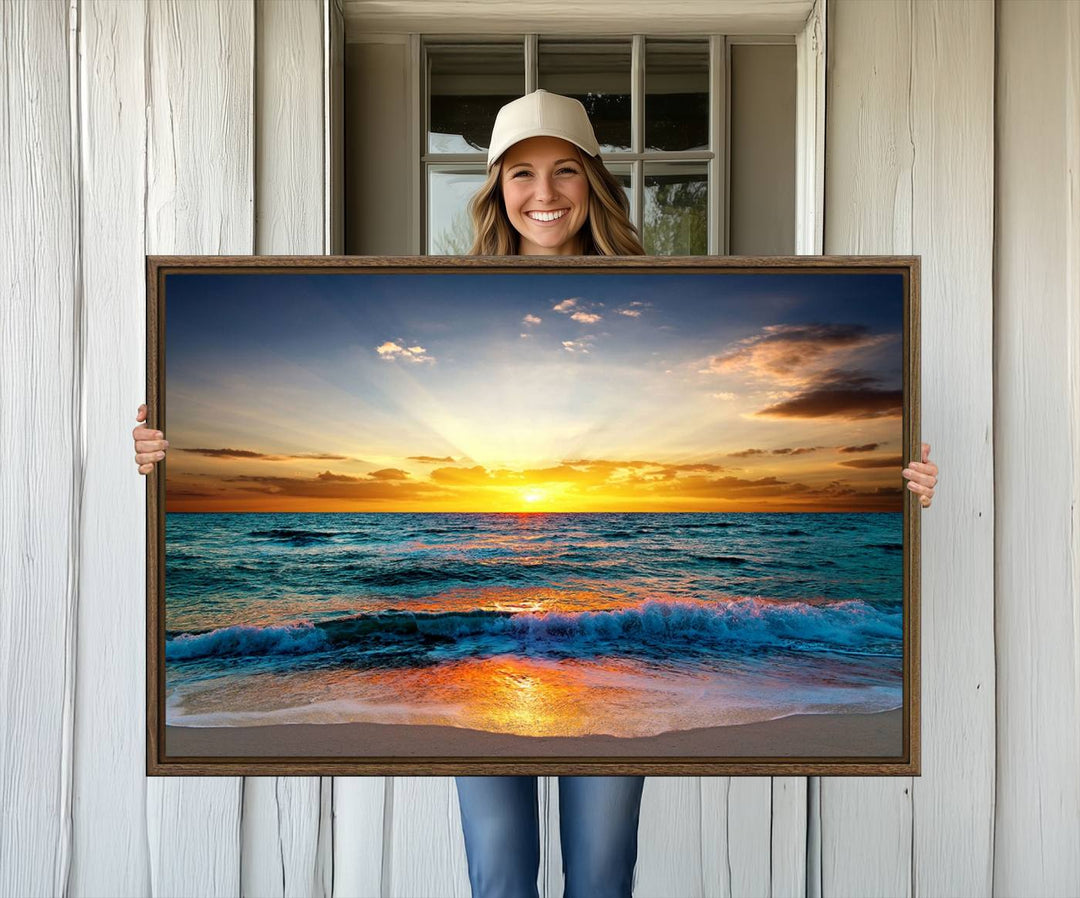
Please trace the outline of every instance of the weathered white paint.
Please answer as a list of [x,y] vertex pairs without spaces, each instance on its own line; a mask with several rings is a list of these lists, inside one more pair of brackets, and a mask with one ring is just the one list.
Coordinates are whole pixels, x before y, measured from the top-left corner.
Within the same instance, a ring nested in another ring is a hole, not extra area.
[[[167,1],[148,5],[149,75],[146,208],[146,252],[153,254],[185,253],[248,254],[254,250],[253,205],[253,142],[254,4],[248,0],[210,4]],[[199,895],[231,896],[241,893],[241,831],[243,780],[236,778],[155,777],[148,780],[147,811],[153,895],[158,896]]]
[[150,893],[150,866],[146,832],[145,617],[145,479],[136,473],[130,434],[136,409],[145,398],[144,221],[146,154],[145,5],[117,0],[96,0],[79,5],[81,255],[84,316],[83,369],[84,469],[79,580],[79,650],[77,654],[72,868],[68,888],[69,895],[136,898]]
[[703,815],[701,779],[696,777],[647,777],[643,790],[638,832],[638,863],[635,873],[635,894],[641,898],[663,898],[668,895],[701,896],[703,887],[700,852],[703,841]]
[[[254,141],[255,163],[255,253],[260,254],[320,254],[327,251],[324,185],[329,176],[324,145],[326,139],[324,89],[325,73],[323,55],[324,0],[261,0],[255,7],[255,82]],[[325,173],[322,177],[313,177],[314,172]]]
[[450,898],[468,898],[470,893],[464,844],[456,786],[453,777],[414,777],[394,776],[392,780],[392,809],[384,842],[382,894],[390,898],[415,898],[419,896],[446,896]]
[[912,251],[922,256],[921,399],[922,432],[943,472],[942,496],[922,518],[921,625],[922,657],[922,775],[912,780],[912,885],[915,895],[962,896],[990,894],[995,771],[994,644],[994,485],[993,414],[994,70],[995,11],[992,4],[979,2],[912,4],[911,137],[914,147],[912,178]]
[[946,2],[871,4],[834,0],[830,5],[825,251],[832,253],[915,253],[922,256],[922,433],[944,473],[941,497],[923,519],[922,564],[922,777],[821,780],[822,895],[990,894],[990,830],[994,798],[993,617],[993,497],[991,325],[992,295],[994,9],[991,4]]
[[[324,129],[323,0],[264,0],[255,6],[254,111],[255,193],[254,252],[261,255],[318,254],[327,250],[324,208],[326,178],[311,177],[313,172],[325,172]],[[322,784],[319,777],[248,777],[244,782],[242,828],[241,893],[252,898],[325,896],[332,872],[330,854],[320,854]]]
[[771,781],[772,786],[770,848],[771,882],[770,894],[776,898],[803,898],[807,894],[808,808],[808,791],[809,777],[773,777]]
[[661,6],[649,0],[597,0],[584,4],[571,4],[558,0],[533,0],[527,6],[513,0],[343,0],[348,41],[356,35],[371,32],[453,34],[518,33],[619,34],[695,34],[714,32],[729,34],[798,34],[811,11],[813,0],[723,0],[673,0]]
[[997,463],[996,614],[998,645],[998,784],[994,839],[994,894],[1080,895],[1080,351],[1080,11],[1075,3],[999,3],[998,132],[998,239],[996,256],[996,411],[994,443]]
[[[910,9],[906,3],[868,4],[835,0],[829,4],[829,65],[826,149],[824,252],[868,254],[911,254],[911,163],[909,73],[911,61]],[[820,860],[821,894],[863,898],[911,894],[911,778],[820,778]]]
[[4,184],[0,215],[0,515],[0,715],[4,736],[0,749],[0,894],[17,895],[56,893],[64,889],[70,849],[69,814],[75,647],[79,550],[78,522],[82,467],[82,429],[78,372],[82,290],[73,262],[78,252],[76,187],[73,156],[77,138],[69,81],[68,6],[57,2],[6,5],[1,16],[3,113],[0,117],[0,166]]
[[385,834],[387,830],[386,822],[393,810],[391,787],[393,777],[335,777],[334,781],[333,898],[380,898],[388,892],[382,887],[384,860],[388,846]]

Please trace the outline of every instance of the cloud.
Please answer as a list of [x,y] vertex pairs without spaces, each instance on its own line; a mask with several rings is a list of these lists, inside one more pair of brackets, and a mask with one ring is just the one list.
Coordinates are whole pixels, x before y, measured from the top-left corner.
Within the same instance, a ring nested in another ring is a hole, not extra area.
[[737,397],[735,393],[731,392],[722,392],[718,393],[713,393],[710,395],[714,398],[722,400],[727,401],[735,400]]
[[[529,487],[551,485],[563,501],[612,502],[621,505],[641,503],[680,508],[729,503],[738,506],[868,510],[898,510],[904,491],[893,486],[884,487],[858,486],[837,479],[823,486],[788,481],[776,476],[749,477],[729,475],[723,466],[709,462],[672,463],[646,460],[581,458],[565,460],[547,467],[516,470],[501,468],[490,469],[482,465],[440,467],[430,472],[430,479],[415,480],[402,468],[386,468],[355,476],[327,470],[308,477],[241,476],[217,481],[227,486],[226,496],[207,493],[203,482],[177,483],[181,489],[193,490],[192,499],[236,499],[242,494],[258,494],[273,502],[296,499],[374,502],[376,508],[392,509],[398,503],[422,504],[432,508],[447,507],[449,503],[502,503]],[[755,450],[768,455],[772,450]]]
[[578,467],[602,467],[610,469],[619,468],[655,467],[661,463],[640,460],[634,461],[627,461],[596,459],[577,459],[575,460],[564,460],[561,464]]
[[639,301],[632,301],[625,307],[617,309],[618,314],[632,318],[636,318],[640,317],[644,309],[651,307],[651,303]]
[[374,480],[380,480],[384,481],[395,480],[404,480],[408,479],[410,475],[404,470],[395,468],[387,468],[374,471],[369,474],[370,478]]
[[501,469],[494,471],[489,471],[483,466],[477,465],[467,468],[439,468],[432,471],[429,476],[433,482],[444,485],[459,486],[491,486],[515,484],[520,484],[525,480],[520,472],[514,472]]
[[815,446],[817,447],[784,447],[768,450],[756,448],[751,448],[732,453],[728,453],[729,457],[744,458],[759,455],[771,454],[781,456],[795,456],[813,453],[826,447]]
[[604,304],[600,303],[585,304],[578,298],[568,298],[552,306],[553,311],[569,315],[571,319],[583,324],[592,324],[601,320],[602,316],[592,310],[596,308],[602,308]]
[[439,496],[443,492],[435,485],[369,475],[356,477],[340,474],[328,470],[311,477],[279,477],[246,475],[226,479],[225,483],[238,484],[232,489],[261,494],[276,498],[287,497],[313,499],[378,500],[414,500]]
[[711,357],[703,373],[724,374],[741,370],[758,379],[785,383],[805,387],[822,369],[838,367],[841,359],[847,358],[857,352],[896,341],[896,334],[872,334],[864,325],[844,324],[778,324],[764,327],[762,332],[738,341],[724,353]]
[[880,444],[878,443],[870,443],[858,446],[852,446],[840,447],[838,451],[842,453],[860,453],[873,451],[877,449]]
[[409,479],[409,474],[401,469],[389,468],[375,471],[363,476],[355,476],[340,474],[335,474],[328,470],[316,475],[318,480],[325,482],[334,482],[351,483]]
[[357,476],[339,474],[335,474],[328,470],[315,475],[318,480],[324,482],[363,482],[368,478]]
[[564,460],[558,465],[542,468],[529,468],[518,471],[503,469],[489,470],[483,466],[440,468],[431,472],[431,480],[443,486],[454,487],[489,487],[549,484],[570,484],[585,488],[608,486],[621,488],[632,484],[650,484],[674,480],[684,474],[714,474],[725,470],[722,466],[709,463],[672,464],[641,460],[630,461],[595,459]]
[[388,361],[401,360],[416,363],[435,362],[434,357],[430,356],[425,348],[419,345],[408,346],[402,345],[403,342],[386,341],[375,348],[379,357]]
[[879,389],[879,378],[859,372],[833,370],[824,373],[820,380],[792,397],[756,412],[757,416],[792,418],[811,418],[832,417],[852,420],[902,416],[902,395],[901,389]]
[[588,341],[593,338],[587,336],[577,340],[570,340],[562,341],[562,345],[565,350],[572,353],[585,354],[589,354],[589,352],[595,345]]
[[176,447],[170,451],[188,453],[201,455],[205,457],[271,461],[309,460],[330,460],[335,461],[348,460],[349,456],[325,453],[308,453],[281,455],[263,453],[251,450],[227,448],[188,448]]
[[454,463],[455,459],[449,456],[443,457],[436,457],[423,455],[406,457],[410,460],[431,464]]
[[880,457],[855,459],[839,462],[842,466],[862,469],[869,468],[888,468],[895,467],[899,468],[903,467],[903,456],[891,456],[889,457]]
[[534,326],[539,324],[543,321],[541,318],[532,314],[526,314],[522,320],[522,324],[528,326]]

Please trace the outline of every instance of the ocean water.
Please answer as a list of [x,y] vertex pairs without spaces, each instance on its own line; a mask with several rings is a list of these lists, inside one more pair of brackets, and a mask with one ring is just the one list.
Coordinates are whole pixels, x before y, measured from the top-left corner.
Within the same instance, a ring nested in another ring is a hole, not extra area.
[[670,730],[764,720],[796,713],[884,710],[902,705],[902,514],[644,513],[578,514],[282,513],[278,514],[168,514],[166,525],[166,722],[192,726],[359,721],[438,724],[531,735],[651,735]]

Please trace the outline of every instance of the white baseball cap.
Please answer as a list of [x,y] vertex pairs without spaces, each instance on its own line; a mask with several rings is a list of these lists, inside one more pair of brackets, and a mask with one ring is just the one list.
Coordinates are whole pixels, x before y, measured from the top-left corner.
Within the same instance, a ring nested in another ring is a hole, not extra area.
[[552,136],[569,141],[591,156],[597,156],[600,148],[584,106],[576,99],[539,89],[504,105],[499,111],[493,127],[487,159],[489,169],[508,148],[522,140],[536,136]]

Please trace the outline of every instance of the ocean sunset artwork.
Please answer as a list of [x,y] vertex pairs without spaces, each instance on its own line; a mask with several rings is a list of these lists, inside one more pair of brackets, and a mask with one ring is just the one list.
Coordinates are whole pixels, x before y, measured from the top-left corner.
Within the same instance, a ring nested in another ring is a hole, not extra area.
[[165,489],[164,712],[169,754],[186,757],[894,757],[902,754],[904,687],[904,277],[891,271],[723,272],[566,269],[534,271],[199,272],[164,275]]

